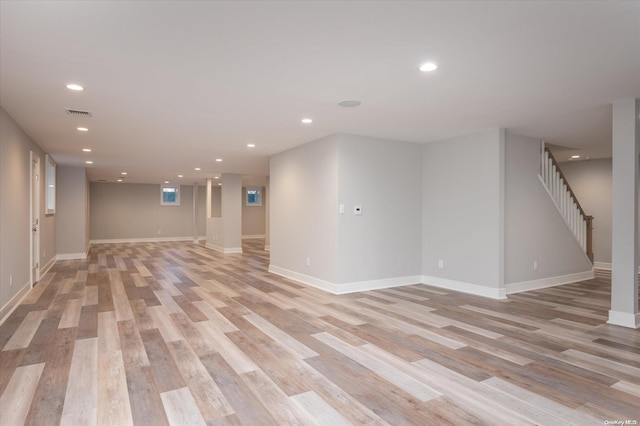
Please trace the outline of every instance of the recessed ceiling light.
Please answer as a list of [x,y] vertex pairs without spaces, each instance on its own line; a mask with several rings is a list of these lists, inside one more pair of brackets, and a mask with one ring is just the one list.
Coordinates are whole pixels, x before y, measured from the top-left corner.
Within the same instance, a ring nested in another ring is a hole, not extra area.
[[164,183],[167,184],[170,182],[167,180],[165,180]]
[[218,183],[218,186],[222,186],[222,183]]
[[214,179],[219,179],[219,176],[215,176]]
[[576,159],[580,158],[580,155],[573,155],[572,154],[571,159]]
[[66,87],[71,90],[76,91],[83,91],[84,89],[84,87],[80,85],[76,84],[67,84]]
[[348,108],[360,106],[361,104],[361,102],[357,100],[350,99],[346,99],[339,102],[338,103],[339,106]]
[[217,162],[221,162],[224,161],[220,158],[216,158],[215,161]]
[[84,152],[88,152],[86,153],[91,152],[93,151],[89,148],[83,148],[82,151]]
[[125,172],[121,172],[120,174],[124,176],[125,176],[129,173]]
[[121,178],[117,179],[117,182],[121,182],[125,181]]
[[256,145],[251,143],[246,145],[248,146],[246,147],[250,148],[254,148],[255,146]]
[[304,118],[300,121],[304,124],[310,124],[314,121],[312,119],[308,118]]
[[438,67],[435,63],[431,62],[427,62],[423,64],[422,64],[419,69],[424,72],[430,72],[436,70]]
[[193,169],[196,171],[200,171],[202,169],[198,167],[197,167]]
[[85,127],[78,127],[77,130],[83,132],[87,132],[89,129]]
[[183,178],[183,175],[181,174],[178,175],[179,178]]
[[93,161],[87,160],[89,161],[84,162],[87,164],[93,164]]

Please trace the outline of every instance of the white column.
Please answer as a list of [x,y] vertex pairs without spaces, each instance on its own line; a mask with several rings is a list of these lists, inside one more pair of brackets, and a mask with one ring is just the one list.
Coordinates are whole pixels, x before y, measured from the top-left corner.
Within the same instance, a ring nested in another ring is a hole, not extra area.
[[223,174],[222,175],[221,204],[221,215],[223,223],[223,242],[224,253],[242,253],[242,248],[241,236],[242,230],[242,186],[241,175],[237,174]]
[[198,244],[199,240],[198,235],[197,210],[198,188],[198,186],[196,182],[194,182],[193,187],[193,238],[194,236],[193,242]]
[[638,226],[640,163],[640,99],[628,99],[615,102],[613,106],[613,165],[612,188],[613,195],[612,214],[612,261],[611,306],[608,323],[633,328],[640,328],[640,315],[638,309],[638,259],[640,252],[638,245],[639,224]]
[[207,178],[206,195],[206,219],[211,218],[212,212],[211,213],[212,195],[212,182],[211,178]]
[[267,177],[266,185],[264,189],[263,199],[265,204],[265,250],[270,252],[270,204],[269,181],[269,177]]

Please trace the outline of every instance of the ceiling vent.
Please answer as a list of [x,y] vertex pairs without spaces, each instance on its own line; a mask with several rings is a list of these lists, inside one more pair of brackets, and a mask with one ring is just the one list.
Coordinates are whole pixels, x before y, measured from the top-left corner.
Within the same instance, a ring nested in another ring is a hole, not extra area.
[[66,113],[73,116],[84,117],[92,117],[92,116],[91,112],[87,111],[78,110],[74,109],[68,109],[67,108]]

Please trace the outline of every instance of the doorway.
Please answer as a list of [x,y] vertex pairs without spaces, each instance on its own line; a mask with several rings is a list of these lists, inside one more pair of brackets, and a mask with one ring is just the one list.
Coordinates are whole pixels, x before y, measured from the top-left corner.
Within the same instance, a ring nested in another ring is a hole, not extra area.
[[40,279],[39,251],[40,245],[40,160],[39,156],[31,150],[31,168],[30,191],[31,198],[30,221],[30,243],[31,247],[30,254],[31,261],[30,280],[32,288]]

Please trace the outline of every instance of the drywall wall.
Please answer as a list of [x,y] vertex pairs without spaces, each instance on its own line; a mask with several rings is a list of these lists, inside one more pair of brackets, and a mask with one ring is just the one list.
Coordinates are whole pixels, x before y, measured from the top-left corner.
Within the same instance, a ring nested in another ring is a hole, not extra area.
[[560,167],[568,182],[586,213],[594,217],[593,241],[594,263],[604,263],[610,266],[611,260],[612,204],[612,158],[585,161],[567,162],[560,163]]
[[[30,150],[40,158],[40,176],[44,176],[45,154],[8,114],[4,109],[0,108],[0,282],[0,320],[6,315],[17,301],[16,297],[30,285],[30,243],[31,235],[30,212],[30,183],[31,169]],[[45,200],[44,179],[40,179],[40,251],[39,256],[42,273],[55,260],[56,252],[55,215],[44,216]],[[10,285],[10,275],[14,285]]]
[[85,168],[75,167],[57,166],[56,186],[57,184],[56,199],[56,233],[57,237],[56,242],[57,253],[60,258],[84,258],[88,249],[86,233],[88,224],[87,210],[88,200],[87,180]]
[[[421,237],[422,233],[421,212],[421,144],[388,140],[340,133],[338,145],[338,203],[344,206],[344,214],[339,214],[338,229],[338,284],[413,276],[421,275]],[[355,206],[361,206],[361,215],[354,214]]]
[[482,289],[470,290],[464,287],[465,283],[491,289],[485,294],[496,298],[502,284],[502,245],[503,191],[501,173],[503,152],[500,129],[494,129],[470,135],[423,144],[422,212],[423,226],[422,269],[427,279],[443,279],[450,283],[459,283],[459,290],[482,293]]
[[182,238],[193,238],[193,186],[180,186],[180,206],[160,206],[160,184],[132,184],[92,182],[90,200],[90,236],[92,241],[98,240],[125,239],[141,239],[154,238],[159,239]]
[[270,247],[271,251],[270,270],[278,273],[297,274],[333,283],[338,281],[337,251],[338,246],[338,135],[332,135],[272,156],[270,162]]
[[267,194],[264,187],[260,188],[262,200],[261,206],[250,206],[246,205],[246,187],[242,187],[242,192],[243,196],[242,201],[242,237],[253,236],[264,236],[266,232],[266,220],[265,215],[267,202],[266,199]]
[[[508,288],[516,284],[534,281],[543,282],[547,279],[572,275],[591,271],[591,264],[577,241],[573,236],[539,178],[540,150],[540,140],[533,138],[517,135],[508,132],[506,140],[506,187],[505,222],[505,279]],[[534,260],[537,266],[534,270]]]

